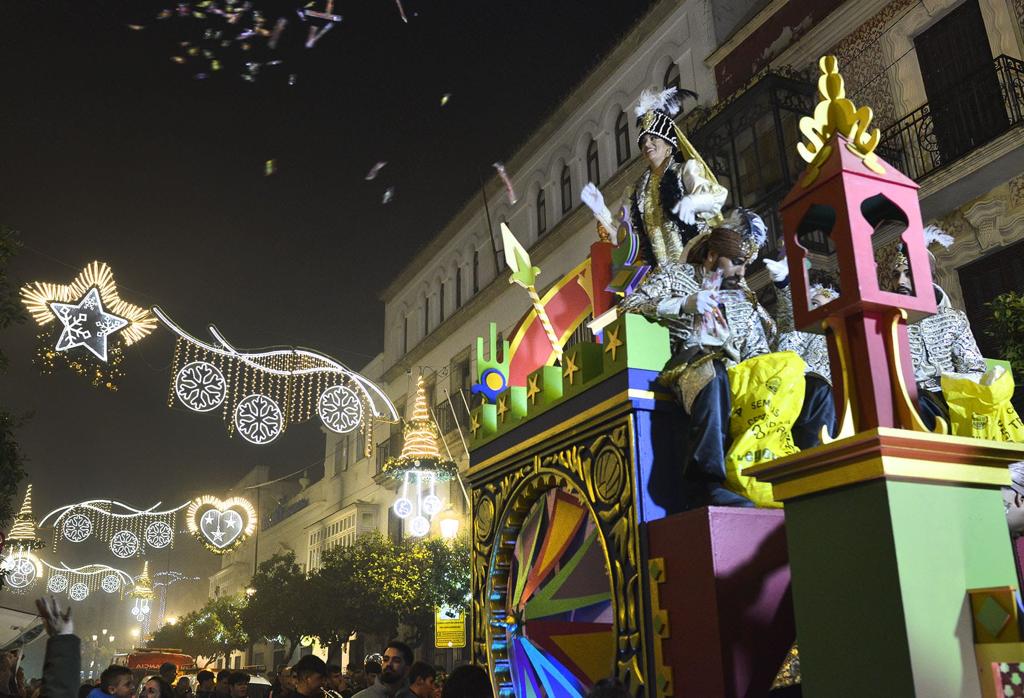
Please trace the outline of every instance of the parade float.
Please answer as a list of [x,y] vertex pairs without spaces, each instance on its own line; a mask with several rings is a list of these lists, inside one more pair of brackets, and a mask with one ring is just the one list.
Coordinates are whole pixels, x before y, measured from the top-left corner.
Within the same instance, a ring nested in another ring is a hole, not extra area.
[[[583,262],[540,296],[533,281],[540,271],[507,229],[503,231],[511,280],[530,292],[531,309],[501,346],[492,325],[489,347],[478,341],[479,404],[472,412],[471,435],[473,657],[490,669],[496,696],[583,696],[601,678],[617,676],[635,696],[755,696],[799,683],[807,696],[1020,696],[1023,653],[1017,622],[1017,576],[999,489],[1010,484],[1008,464],[1024,459],[1024,447],[1011,441],[967,437],[939,417],[930,429],[921,416],[907,326],[937,312],[932,284],[915,183],[874,153],[879,138],[868,109],[848,101],[834,57],[820,62],[819,105],[801,124],[806,171],[780,208],[796,328],[827,340],[837,424],[821,431],[819,446],[733,460],[729,487],[741,477],[771,491],[758,507],[686,506],[679,401],[658,377],[673,357],[667,328],[616,308],[648,272],[638,254],[640,234],[623,215],[616,245],[604,233]],[[834,249],[835,281],[842,291],[820,306],[813,302],[808,268],[813,262],[801,238],[810,229],[827,235]],[[902,222],[896,242],[912,293],[899,293],[881,283],[875,236],[891,218]],[[732,411],[733,442],[764,421],[777,386],[767,381],[756,396],[733,393],[733,405],[762,411],[751,419]],[[590,315],[593,340],[566,347],[568,336]]]

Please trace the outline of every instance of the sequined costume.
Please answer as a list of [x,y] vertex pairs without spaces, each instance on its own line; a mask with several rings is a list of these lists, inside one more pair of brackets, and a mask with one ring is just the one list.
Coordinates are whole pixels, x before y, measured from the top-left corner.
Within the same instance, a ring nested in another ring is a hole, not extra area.
[[[719,215],[728,194],[726,189],[707,177],[705,167],[697,159],[690,159],[681,163],[677,158],[669,164],[659,176],[649,168],[642,174],[629,198],[631,223],[634,230],[640,235],[641,253],[646,263],[652,266],[670,261],[680,261],[685,247],[702,229],[706,229],[707,221]],[[692,194],[708,194],[713,198],[716,208],[710,212],[697,213],[699,224],[688,225],[679,220],[672,212],[683,196]]]
[[663,374],[663,380],[672,386],[687,412],[691,409],[694,399],[714,375],[711,364],[714,359],[720,359],[727,368],[743,360],[770,352],[769,336],[775,333],[774,322],[759,304],[751,291],[741,290],[719,291],[721,306],[730,330],[729,338],[723,346],[705,350],[699,343],[699,317],[684,311],[682,307],[688,297],[700,290],[706,274],[703,266],[670,262],[658,266],[648,274],[638,288],[620,303],[620,310],[642,314],[650,320],[666,327],[670,336],[673,359]]
[[915,377],[919,388],[935,393],[941,391],[941,373],[982,374],[986,371],[986,364],[972,332],[966,314],[952,306],[947,295],[938,285],[934,285],[938,303],[937,313],[908,326],[907,330]]
[[778,329],[778,340],[775,346],[775,351],[791,351],[799,355],[807,365],[807,372],[817,374],[831,384],[831,375],[827,343],[824,335],[800,331],[796,329],[794,322],[792,293],[788,280],[781,286],[776,282],[776,321]]

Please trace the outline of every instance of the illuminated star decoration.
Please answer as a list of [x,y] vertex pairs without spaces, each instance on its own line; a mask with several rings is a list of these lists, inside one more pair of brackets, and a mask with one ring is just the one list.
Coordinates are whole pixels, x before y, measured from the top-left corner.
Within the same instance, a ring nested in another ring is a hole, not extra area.
[[108,336],[122,329],[129,324],[128,320],[104,310],[98,288],[92,287],[77,304],[50,302],[50,309],[64,327],[55,347],[57,351],[66,351],[79,347],[85,347],[102,361],[107,362],[107,346]]

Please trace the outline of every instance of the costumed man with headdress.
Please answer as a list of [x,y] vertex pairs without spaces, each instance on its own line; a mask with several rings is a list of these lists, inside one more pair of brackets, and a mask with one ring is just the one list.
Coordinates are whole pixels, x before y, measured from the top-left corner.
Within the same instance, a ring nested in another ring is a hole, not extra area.
[[[689,489],[687,506],[754,506],[750,500],[726,488],[725,457],[729,447],[729,423],[732,410],[727,368],[745,360],[769,353],[775,325],[742,280],[746,269],[766,240],[767,231],[761,218],[747,211],[735,211],[723,225],[714,228],[691,249],[687,262],[665,261],[649,272],[634,292],[626,296],[619,304],[620,311],[637,313],[668,328],[673,356],[662,372],[660,380],[672,388],[687,417],[684,459],[685,476]],[[816,405],[797,420],[803,439],[794,425],[794,441],[801,449],[815,443],[822,424],[834,422],[834,407],[831,419],[820,411],[831,407],[831,397],[827,384],[822,383],[826,399],[808,389],[804,403]]]
[[[639,234],[642,262],[647,265],[654,266],[683,259],[687,244],[700,233],[721,222],[721,210],[728,193],[718,182],[704,161],[675,123],[674,118],[679,112],[679,95],[697,97],[692,91],[672,88],[662,91],[644,90],[635,109],[637,117],[638,145],[648,164],[629,197],[629,213],[632,229]],[[581,197],[600,223],[610,232],[617,229],[601,193],[593,183],[588,183],[582,190]]]
[[[938,310],[935,314],[907,326],[909,345],[918,391],[919,410],[927,427],[933,428],[937,417],[949,418],[948,408],[942,394],[942,374],[947,373],[963,374],[980,378],[986,371],[987,366],[971,329],[966,313],[953,307],[948,296],[940,286],[932,282]],[[904,295],[915,295],[908,262],[902,242],[898,241],[883,251],[878,262],[880,287]],[[924,230],[926,246],[935,243],[948,247],[953,243],[953,238],[935,226],[927,226]],[[935,257],[928,250],[934,276]]]

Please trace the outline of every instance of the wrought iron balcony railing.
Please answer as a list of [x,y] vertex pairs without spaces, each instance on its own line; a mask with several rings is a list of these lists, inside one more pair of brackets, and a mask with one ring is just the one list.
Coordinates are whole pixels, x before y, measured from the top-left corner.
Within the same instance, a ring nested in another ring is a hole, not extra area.
[[925,104],[885,129],[878,153],[910,177],[918,181],[1021,124],[1024,119],[1024,62],[1002,54],[942,97]]

